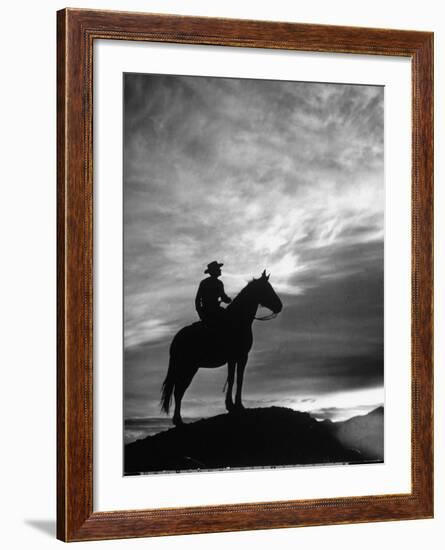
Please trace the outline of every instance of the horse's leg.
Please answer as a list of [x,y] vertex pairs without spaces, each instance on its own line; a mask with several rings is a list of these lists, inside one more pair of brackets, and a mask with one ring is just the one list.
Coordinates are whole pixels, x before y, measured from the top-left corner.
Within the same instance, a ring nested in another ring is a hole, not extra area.
[[227,411],[231,412],[234,408],[234,406],[232,397],[232,393],[233,387],[236,363],[233,359],[228,362],[228,371],[227,388],[225,400],[225,404]]
[[178,387],[179,386],[175,386],[174,391],[175,406],[173,418],[172,420],[174,425],[177,426],[183,424],[180,411],[181,407],[181,401],[185,390],[181,391]]
[[244,372],[248,358],[246,353],[246,355],[240,357],[237,361],[237,383],[235,401],[235,409],[243,409],[242,398],[242,389]]
[[184,394],[186,390],[190,384],[193,378],[197,371],[197,367],[190,367],[184,366],[181,371],[182,377],[175,382],[174,394],[175,404],[175,408],[173,418],[173,422],[175,426],[183,425],[180,409],[181,411],[181,402]]

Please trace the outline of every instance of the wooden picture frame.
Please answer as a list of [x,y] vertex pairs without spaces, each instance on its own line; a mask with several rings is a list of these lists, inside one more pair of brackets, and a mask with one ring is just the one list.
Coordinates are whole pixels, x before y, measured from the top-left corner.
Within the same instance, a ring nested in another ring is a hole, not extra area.
[[[425,518],[433,517],[433,316],[433,34],[428,32],[315,25],[70,9],[58,11],[57,95],[58,251],[58,300],[57,537],[64,541],[78,541],[228,531]],[[412,62],[412,215],[412,361],[411,492],[404,494],[268,502],[179,508],[93,512],[93,170],[92,141],[93,99],[93,42],[98,39],[109,40],[144,41],[230,46],[407,57]]]

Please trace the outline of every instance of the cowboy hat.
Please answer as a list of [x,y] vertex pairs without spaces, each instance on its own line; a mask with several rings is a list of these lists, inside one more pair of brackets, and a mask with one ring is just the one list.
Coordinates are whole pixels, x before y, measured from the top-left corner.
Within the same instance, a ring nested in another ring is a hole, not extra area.
[[218,263],[217,261],[213,261],[207,265],[207,269],[203,272],[205,273],[209,273],[209,274],[217,270],[225,264],[221,263]]

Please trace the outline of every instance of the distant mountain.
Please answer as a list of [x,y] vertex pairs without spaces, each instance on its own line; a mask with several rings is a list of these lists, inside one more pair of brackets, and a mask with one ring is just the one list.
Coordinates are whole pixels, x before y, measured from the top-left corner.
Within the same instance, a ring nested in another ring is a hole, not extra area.
[[378,460],[382,461],[384,456],[384,407],[378,407],[366,415],[354,417],[344,422],[332,423],[332,428],[334,433],[340,442],[347,447],[358,450],[361,454],[371,460]]
[[[308,414],[281,407],[247,409],[239,413],[223,414],[162,432],[131,443],[125,446],[125,471],[127,475],[148,472],[249,467],[262,466],[266,467],[317,464],[348,463],[359,463],[383,460],[383,438],[381,455],[372,448],[372,442],[380,441],[377,435],[380,418],[383,433],[383,412],[367,415],[371,420],[357,417],[341,423],[319,422]],[[363,431],[369,431],[368,437]]]

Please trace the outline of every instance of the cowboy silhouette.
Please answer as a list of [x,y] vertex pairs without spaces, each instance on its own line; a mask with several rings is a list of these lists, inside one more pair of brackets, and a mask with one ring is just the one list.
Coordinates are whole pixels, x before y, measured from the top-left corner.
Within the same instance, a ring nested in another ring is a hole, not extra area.
[[201,281],[196,295],[195,302],[196,310],[201,320],[209,326],[215,326],[222,322],[225,311],[221,306],[221,301],[227,304],[231,303],[231,298],[226,295],[222,281],[217,278],[221,276],[221,268],[224,264],[213,261],[207,265],[207,269],[203,272],[210,275]]

